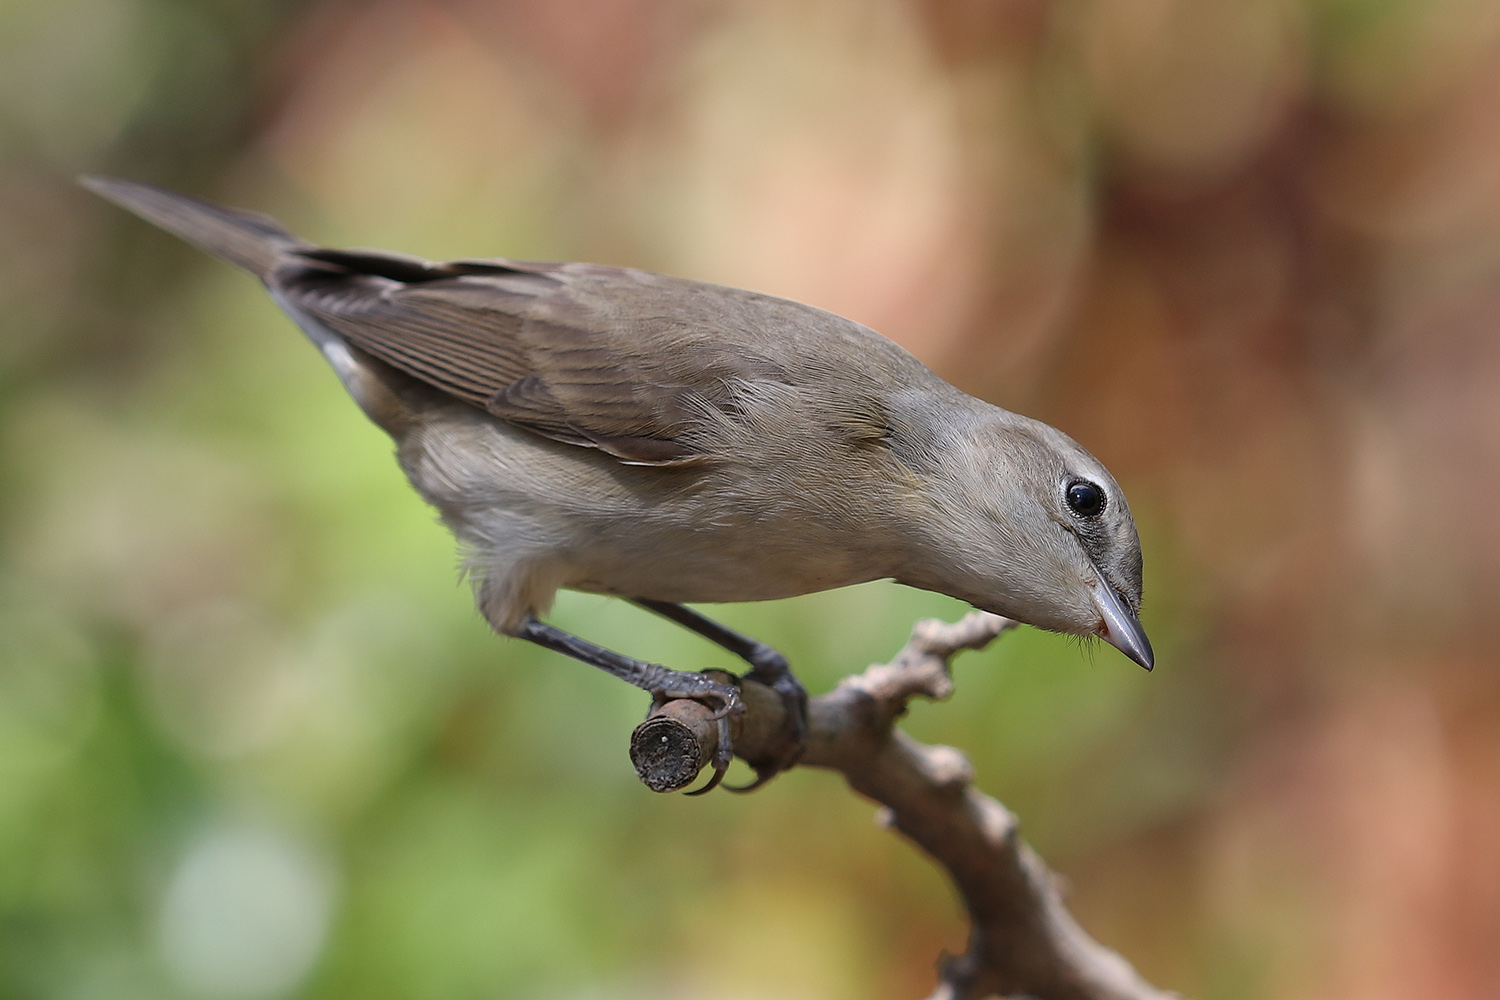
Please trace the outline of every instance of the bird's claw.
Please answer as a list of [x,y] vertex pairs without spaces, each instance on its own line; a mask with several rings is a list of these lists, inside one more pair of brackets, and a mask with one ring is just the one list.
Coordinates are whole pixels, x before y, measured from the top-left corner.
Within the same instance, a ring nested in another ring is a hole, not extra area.
[[[701,788],[684,794],[692,796],[702,795],[720,786],[734,755],[732,722],[744,715],[745,706],[737,685],[739,680],[729,675],[733,683],[725,683],[703,673],[694,674],[673,672],[671,680],[655,687],[651,692],[656,703],[685,698],[700,702],[710,709],[709,720],[716,722],[717,748],[710,765],[714,773]],[[743,786],[723,786],[728,790],[743,794],[761,787],[778,774],[794,766],[805,751],[808,699],[805,687],[785,668],[784,661],[778,669],[754,668],[743,677],[764,684],[778,694],[786,711],[789,729],[781,751],[773,759],[750,763],[756,774],[755,781]]]
[[729,723],[729,717],[726,715],[718,720],[718,747],[711,763],[713,773],[710,779],[702,788],[684,794],[690,796],[704,795],[720,785],[727,771],[733,756],[732,739]]
[[737,685],[737,678],[727,675],[734,683],[724,683],[704,673],[673,672],[671,681],[657,686],[651,691],[655,705],[678,699],[690,699],[705,705],[711,711],[708,720],[716,723],[717,749],[711,764],[714,774],[704,786],[685,795],[702,796],[720,785],[733,757],[732,722],[745,714],[745,707]]
[[779,670],[767,671],[771,676],[757,676],[761,671],[759,666],[745,675],[746,679],[755,680],[768,686],[781,698],[790,726],[783,751],[771,760],[751,764],[756,774],[755,780],[746,786],[725,786],[726,790],[741,794],[753,791],[764,785],[781,772],[791,769],[801,757],[806,748],[808,698],[805,688],[781,661]]

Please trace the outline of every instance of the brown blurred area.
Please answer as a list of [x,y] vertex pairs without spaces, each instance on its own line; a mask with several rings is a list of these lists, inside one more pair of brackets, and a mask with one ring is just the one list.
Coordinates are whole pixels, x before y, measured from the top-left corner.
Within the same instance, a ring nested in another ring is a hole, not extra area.
[[[1070,764],[1044,789],[997,763],[1002,795],[1030,822],[1035,801],[1044,853],[1068,874],[1082,922],[1162,985],[1206,997],[1478,999],[1500,995],[1500,114],[1500,6],[1489,0],[764,0],[331,0],[321,3],[70,3],[65,16],[20,4],[39,41],[12,25],[13,59],[0,134],[0,295],[12,316],[0,353],[6,415],[46,395],[127,400],[153,382],[183,329],[159,321],[184,280],[212,268],[68,186],[75,170],[121,173],[280,214],[320,242],[394,247],[435,257],[494,255],[603,260],[764,290],[841,312],[895,338],[963,389],[1059,426],[1104,460],[1128,491],[1146,546],[1148,626],[1162,654],[1148,701],[1089,761],[1123,761],[1147,798],[1167,757],[1194,777],[1164,777],[1170,808],[1067,807],[1080,794],[1108,799]],[[896,889],[875,938],[880,996],[919,995],[938,946],[958,947],[951,930],[910,930]],[[26,456],[45,445],[11,443],[1,510],[25,507]],[[796,853],[797,816],[755,833]],[[848,915],[812,888],[803,904],[828,922]],[[724,996],[796,995],[774,978]],[[986,705],[969,705],[971,735],[982,744]],[[1125,669],[1103,652],[1089,677]],[[758,797],[736,815],[781,814]],[[434,745],[454,747],[457,709]]]

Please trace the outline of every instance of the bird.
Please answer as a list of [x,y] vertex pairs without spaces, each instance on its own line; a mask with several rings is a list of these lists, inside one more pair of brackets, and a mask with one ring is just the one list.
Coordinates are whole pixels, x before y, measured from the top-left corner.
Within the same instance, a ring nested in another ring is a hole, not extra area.
[[1105,640],[1149,671],[1155,655],[1140,621],[1143,560],[1137,531],[1122,489],[1102,464],[1063,432],[960,391],[896,343],[866,327],[815,307],[759,293],[616,266],[491,259],[432,261],[394,251],[323,248],[299,238],[268,216],[228,208],[152,185],[99,176],[79,178],[93,192],[192,244],[252,273],[322,354],[358,407],[393,439],[400,468],[458,540],[481,616],[501,635],[524,639],[597,667],[653,694],[704,702],[721,729],[713,776],[700,793],[718,785],[732,757],[729,719],[744,710],[735,685],[625,656],[543,621],[559,588],[617,596],[657,613],[727,648],[782,697],[797,728],[793,751],[756,769],[755,787],[794,762],[806,722],[807,694],[780,652],[688,608],[688,603],[764,602],[888,577],[1042,629]]

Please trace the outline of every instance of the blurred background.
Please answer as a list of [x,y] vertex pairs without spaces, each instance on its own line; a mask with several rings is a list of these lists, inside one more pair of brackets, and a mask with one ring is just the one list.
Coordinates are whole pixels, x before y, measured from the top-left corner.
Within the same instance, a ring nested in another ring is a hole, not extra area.
[[[945,882],[829,773],[795,771],[754,796],[654,797],[635,781],[624,749],[646,699],[594,670],[487,633],[458,577],[452,545],[316,353],[253,282],[74,187],[77,171],[113,172],[276,214],[311,240],[427,254],[600,260],[759,289],[838,311],[890,335],[966,390],[1060,426],[1105,461],[1127,489],[1144,537],[1153,676],[1114,653],[1027,630],[957,662],[957,697],[911,714],[917,736],[960,746],[1068,885],[1081,922],[1158,984],[1209,1000],[1500,997],[1500,5],[1483,0],[3,0],[0,30],[0,995],[26,1000],[902,998],[926,995],[940,949],[962,950],[966,927]],[[815,693],[895,651],[918,616],[961,614],[956,602],[881,583],[777,604],[717,610],[787,652]],[[588,637],[679,668],[730,664],[706,644],[619,602],[566,595],[555,619]]]

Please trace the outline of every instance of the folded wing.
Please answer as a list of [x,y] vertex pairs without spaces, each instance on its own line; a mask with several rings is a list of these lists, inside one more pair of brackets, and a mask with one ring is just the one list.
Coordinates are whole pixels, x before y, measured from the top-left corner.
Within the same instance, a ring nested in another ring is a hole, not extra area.
[[[652,275],[595,265],[524,264],[506,261],[463,261],[441,264],[375,251],[306,250],[291,256],[268,280],[284,300],[361,349],[401,371],[501,418],[561,442],[599,449],[625,462],[659,465],[689,464],[714,458],[711,448],[695,433],[706,408],[733,408],[735,378],[773,374],[739,352],[705,347],[701,337],[677,338],[676,349],[663,353],[653,341],[670,338],[676,319],[667,311],[653,316],[650,307]],[[589,294],[606,283],[609,295]]]

